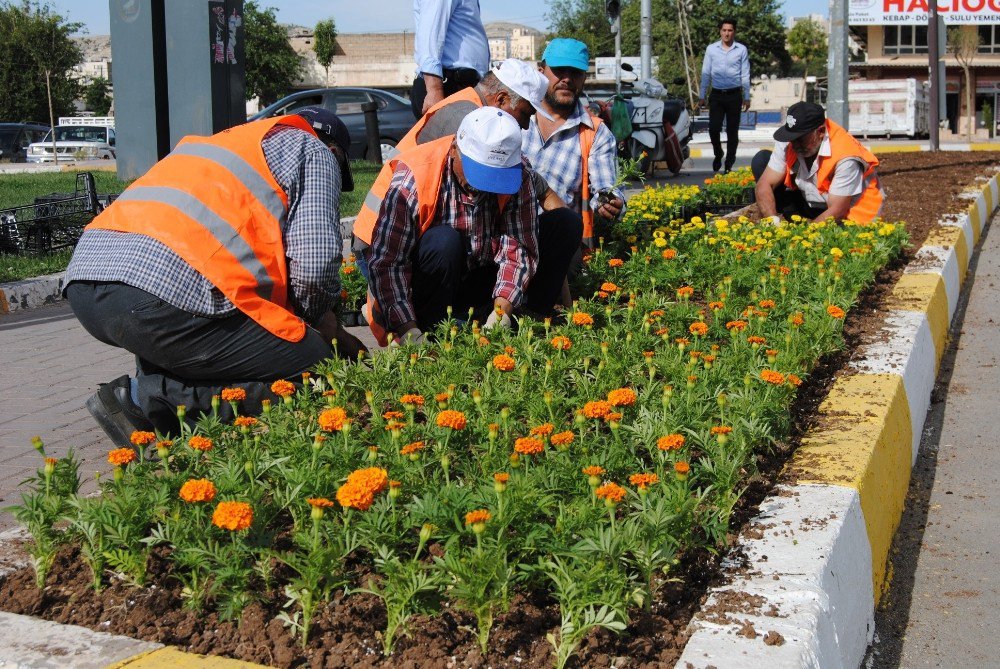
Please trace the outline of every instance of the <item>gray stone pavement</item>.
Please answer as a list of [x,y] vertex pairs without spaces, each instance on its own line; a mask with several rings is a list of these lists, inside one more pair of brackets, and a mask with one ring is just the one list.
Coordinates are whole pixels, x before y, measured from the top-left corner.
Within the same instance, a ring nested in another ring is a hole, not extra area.
[[991,229],[1000,219],[995,216],[972,267],[951,333],[951,347],[943,360],[907,500],[907,506],[891,552],[893,581],[876,618],[876,639],[864,666],[872,668],[972,668],[1000,666],[1000,569],[1000,534],[997,530],[1000,513],[1000,424],[997,420],[997,402],[1000,390],[1000,230]]

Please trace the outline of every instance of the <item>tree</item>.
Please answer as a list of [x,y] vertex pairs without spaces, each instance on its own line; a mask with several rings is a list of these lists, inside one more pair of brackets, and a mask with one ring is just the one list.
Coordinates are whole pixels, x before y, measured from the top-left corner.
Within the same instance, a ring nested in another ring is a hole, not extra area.
[[827,34],[820,24],[810,19],[798,22],[789,32],[787,38],[789,55],[793,58],[792,73],[805,77],[809,76],[810,72],[814,74],[825,70],[828,52]]
[[110,82],[102,77],[96,77],[89,82],[83,89],[83,99],[86,105],[87,110],[91,111],[97,116],[107,116],[111,108],[112,102],[109,92],[110,90]]
[[329,84],[329,67],[335,53],[335,42],[337,34],[333,18],[317,22],[314,32],[314,37],[313,48],[319,63],[324,67],[326,74],[326,83]]
[[963,71],[966,96],[967,136],[970,141],[975,128],[975,114],[972,83],[971,78],[971,66],[981,42],[978,32],[974,26],[972,30],[966,30],[964,26],[954,26],[948,28],[947,39],[947,49],[957,60]]
[[273,103],[290,90],[302,74],[302,59],[293,49],[285,29],[277,23],[275,8],[260,9],[255,1],[249,0],[244,5],[244,11],[246,82],[245,95],[248,100],[257,97],[263,106]]
[[73,112],[73,102],[79,93],[77,81],[71,76],[71,70],[83,60],[82,52],[69,36],[81,28],[81,24],[68,22],[48,6],[35,1],[25,0],[19,4],[0,2],[0,35],[4,35],[0,45],[0,119],[14,121],[36,121],[46,118],[53,124],[55,117]]

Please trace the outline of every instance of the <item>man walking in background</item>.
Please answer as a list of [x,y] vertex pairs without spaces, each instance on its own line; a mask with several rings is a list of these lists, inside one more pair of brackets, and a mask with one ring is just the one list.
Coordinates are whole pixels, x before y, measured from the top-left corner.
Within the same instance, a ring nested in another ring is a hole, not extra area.
[[717,173],[722,166],[723,154],[720,135],[723,117],[726,121],[727,145],[725,156],[725,173],[732,169],[736,157],[740,112],[748,110],[750,105],[750,66],[747,48],[742,44],[735,41],[736,25],[735,20],[726,17],[719,24],[720,40],[707,46],[704,58],[700,85],[701,97],[698,105],[704,108],[706,92],[711,84],[711,92],[708,97],[709,119],[709,133],[714,153],[713,171]]

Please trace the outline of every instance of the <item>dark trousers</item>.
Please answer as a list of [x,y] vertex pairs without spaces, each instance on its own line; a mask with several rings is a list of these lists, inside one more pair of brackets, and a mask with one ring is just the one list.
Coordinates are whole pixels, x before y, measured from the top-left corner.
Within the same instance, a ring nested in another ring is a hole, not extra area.
[[[782,182],[774,190],[774,194],[777,213],[787,220],[790,220],[792,215],[798,215],[811,220],[817,217],[825,211],[825,207],[814,207],[807,202],[799,190],[789,190]],[[751,162],[751,168],[755,181],[759,181],[770,160],[772,154],[771,150],[764,149],[755,154]]]
[[[103,282],[71,282],[65,292],[75,314],[85,329],[100,341],[129,351],[135,355],[139,407],[156,428],[164,432],[177,433],[176,406],[185,405],[189,419],[211,410],[212,397],[228,386],[246,389],[248,399],[239,406],[242,414],[260,413],[262,399],[271,398],[269,387],[274,380],[286,378],[293,380],[320,361],[333,355],[331,347],[316,330],[307,327],[305,336],[300,342],[290,342],[275,336],[239,311],[220,318],[196,316],[173,306],[145,291],[121,283]],[[227,403],[223,402],[219,412],[225,420],[231,417]]]
[[725,169],[731,169],[735,161],[739,139],[738,134],[742,102],[742,89],[737,88],[726,91],[712,90],[709,96],[709,134],[716,160],[720,160],[724,157],[721,142],[721,131],[724,118],[726,122],[727,144],[725,156]]
[[[444,97],[447,97],[465,88],[475,86],[481,80],[478,74],[474,69],[464,68],[456,70],[444,70],[443,89]],[[427,91],[425,82],[422,76],[418,75],[414,79],[410,95],[411,107],[415,118],[420,119],[423,115],[422,109]]]

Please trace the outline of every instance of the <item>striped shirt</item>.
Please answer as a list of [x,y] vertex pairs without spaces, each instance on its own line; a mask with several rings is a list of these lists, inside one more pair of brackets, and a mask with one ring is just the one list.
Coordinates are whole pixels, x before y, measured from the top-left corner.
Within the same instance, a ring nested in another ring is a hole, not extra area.
[[[522,150],[534,169],[542,175],[552,189],[575,211],[582,213],[582,153],[578,128],[581,124],[593,128],[594,123],[581,101],[577,108],[561,127],[546,140],[542,140],[536,116],[531,117],[529,129],[522,131]],[[588,162],[588,176],[590,184],[590,206],[594,211],[599,207],[598,197],[599,191],[613,187],[617,177],[617,147],[614,135],[603,122],[597,131]],[[624,202],[624,196],[620,189],[614,188],[614,195]]]
[[[463,190],[452,170],[450,158],[445,163],[434,225],[447,225],[461,233],[466,251],[466,270],[493,265],[499,268],[492,296],[507,299],[516,307],[523,303],[524,293],[537,267],[537,221],[534,192],[526,169],[523,174],[521,190],[509,199],[502,215],[496,196],[487,192],[470,195]],[[378,303],[388,330],[395,330],[405,323],[417,320],[412,301],[411,280],[411,263],[419,238],[418,198],[415,178],[409,167],[401,163],[394,172],[373,233],[369,262],[372,292]]]
[[[337,303],[340,291],[339,271],[342,258],[342,239],[339,222],[339,208],[341,181],[339,166],[328,148],[315,137],[297,128],[280,125],[266,133],[261,145],[269,170],[288,197],[288,213],[281,226],[289,278],[289,309],[311,324]],[[180,309],[199,316],[220,317],[230,313],[236,308],[214,285],[164,244],[145,235],[93,229],[83,232],[67,270],[67,281],[120,282],[146,291]]]

